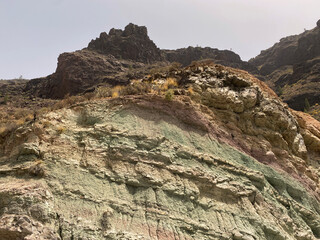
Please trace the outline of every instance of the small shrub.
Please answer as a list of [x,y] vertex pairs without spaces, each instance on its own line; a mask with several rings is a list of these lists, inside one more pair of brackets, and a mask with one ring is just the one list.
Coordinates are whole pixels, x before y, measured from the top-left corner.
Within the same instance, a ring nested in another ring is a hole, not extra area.
[[7,130],[7,128],[5,127],[0,127],[0,136],[2,136]]
[[112,96],[110,97],[115,98],[119,97],[119,92],[118,91],[114,91],[113,93],[112,91]]
[[177,62],[173,62],[169,68],[169,71],[177,71],[181,69],[182,65],[181,63]]
[[2,126],[0,128],[0,136],[4,136],[8,134],[8,133],[13,131],[14,130],[18,127],[15,121],[9,121],[9,122],[1,124]]
[[26,118],[27,116],[31,114],[32,116],[32,111],[27,109],[16,109],[16,110],[14,114],[15,119],[17,119],[17,120],[22,118]]
[[50,122],[45,120],[46,121],[42,121],[42,124],[44,128],[46,128],[50,127],[51,123]]
[[96,89],[95,93],[97,98],[102,98],[111,97],[112,93],[111,88],[107,87],[100,87]]
[[310,104],[307,98],[305,98],[305,107],[304,105],[305,112],[308,112],[310,109]]
[[163,91],[165,91],[171,88],[177,87],[178,85],[177,80],[174,78],[168,77],[170,78],[167,78],[165,82],[162,84],[161,89]]
[[152,84],[149,82],[145,82],[134,80],[136,81],[132,81],[130,85],[126,86],[121,90],[121,94],[124,95],[129,95],[142,94],[151,92]]
[[173,89],[170,89],[166,91],[165,95],[165,99],[169,101],[172,101],[174,96],[174,92]]
[[45,107],[42,108],[38,110],[38,114],[41,115],[49,112],[51,110],[49,108]]
[[71,97],[66,97],[68,98],[64,99],[65,104],[68,106],[73,105],[73,104],[82,102],[86,101],[86,98],[83,96],[69,96]]
[[29,121],[34,119],[34,115],[32,114],[28,114],[25,119],[27,121]]
[[65,132],[66,131],[65,127],[59,126],[59,128],[58,126],[56,130],[58,135],[59,135]]
[[19,126],[23,125],[25,123],[25,119],[22,118],[16,121],[16,125]]
[[55,104],[51,107],[51,110],[55,110],[67,107],[77,103],[79,103],[87,100],[86,99],[84,96],[69,96],[69,94],[67,94],[63,100],[61,100]]
[[194,91],[192,86],[190,86],[187,91],[188,91],[189,96],[190,95],[194,95]]
[[120,96],[121,94],[121,92],[124,87],[122,86],[116,86],[112,88],[111,92],[111,96],[112,98],[116,98]]
[[6,104],[7,104],[9,99],[8,95],[5,95],[4,98],[3,103]]
[[95,93],[93,92],[87,92],[89,93],[85,93],[83,97],[88,100],[90,100],[94,98],[95,97]]

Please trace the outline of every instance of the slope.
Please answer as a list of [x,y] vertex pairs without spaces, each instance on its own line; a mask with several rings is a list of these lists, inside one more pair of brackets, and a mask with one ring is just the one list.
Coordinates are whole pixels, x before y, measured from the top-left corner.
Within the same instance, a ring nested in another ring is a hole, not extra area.
[[[0,190],[0,238],[5,239],[98,239],[280,239],[316,239],[320,237],[319,179],[318,172],[320,126],[302,113],[290,111],[266,85],[245,72],[213,64],[197,63],[187,68],[139,79],[125,88],[97,89],[97,99],[78,103],[44,114],[34,123],[28,123],[1,137],[0,146]],[[120,97],[103,97],[108,90],[116,91]],[[140,92],[132,94],[133,89]]]

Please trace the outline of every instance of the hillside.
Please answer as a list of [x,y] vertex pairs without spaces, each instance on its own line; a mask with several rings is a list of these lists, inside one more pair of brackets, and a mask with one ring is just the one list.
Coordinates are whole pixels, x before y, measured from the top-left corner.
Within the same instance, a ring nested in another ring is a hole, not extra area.
[[[143,26],[138,26],[131,23],[126,26],[124,30],[118,29],[111,29],[108,34],[103,31],[98,38],[90,41],[87,48],[73,52],[61,54],[58,59],[58,64],[56,72],[46,77],[32,80],[26,85],[25,91],[32,95],[44,98],[60,99],[68,95],[74,95],[92,91],[98,86],[107,85],[112,86],[128,84],[133,79],[140,78],[154,72],[159,72],[169,69],[172,63],[177,62],[181,64],[185,66],[190,64],[194,61],[202,59],[210,59],[220,64],[247,70],[255,73],[255,67],[251,66],[247,63],[242,61],[239,56],[231,51],[208,48],[196,48],[190,47],[185,49],[171,50],[160,50],[149,37],[147,32],[147,28]],[[177,63],[173,64],[177,67]]]
[[190,47],[172,50],[159,49],[153,41],[149,38],[147,28],[130,23],[122,30],[113,28],[108,33],[102,32],[98,38],[91,40],[86,48],[73,52],[60,54],[56,72],[44,78],[34,79],[25,84],[24,90],[28,95],[48,99],[61,99],[69,95],[75,95],[93,91],[100,86],[106,86],[126,85],[132,80],[157,72],[168,71],[171,67],[176,68],[181,64],[186,67],[194,61],[209,59],[219,64],[244,70],[249,72],[265,82],[293,109],[311,113],[314,117],[318,118],[317,114],[313,111],[319,101],[319,86],[318,81],[319,77],[320,51],[320,26],[299,35],[283,38],[272,47],[261,52],[261,54],[247,62],[241,60],[240,56],[231,51],[207,47]]
[[319,171],[320,124],[308,115],[290,109],[262,82],[243,71],[205,62],[193,63],[190,67],[152,74],[137,79],[121,87],[101,87],[96,89],[90,99],[70,97],[60,102],[60,107],[43,113],[33,122],[27,122],[17,128],[2,134],[0,138],[0,238],[8,240],[19,239],[180,239],[257,239],[261,240],[280,239],[320,239]]
[[290,107],[298,110],[303,111],[305,107],[306,98],[311,106],[319,103],[320,89],[319,83],[320,75],[320,20],[319,20],[316,27],[301,34],[283,38],[272,47],[266,50],[262,51],[260,55],[250,60],[249,63],[255,66],[259,69],[260,74],[264,76],[267,84],[280,94],[283,100],[288,103]]

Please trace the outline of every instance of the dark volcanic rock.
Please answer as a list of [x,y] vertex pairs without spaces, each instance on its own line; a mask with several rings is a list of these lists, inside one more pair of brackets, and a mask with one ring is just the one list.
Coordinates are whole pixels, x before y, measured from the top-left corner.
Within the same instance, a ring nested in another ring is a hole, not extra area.
[[87,48],[74,52],[61,54],[58,59],[58,65],[55,73],[45,78],[33,79],[27,85],[25,90],[30,93],[43,98],[62,98],[67,94],[73,95],[85,92],[89,89],[93,90],[95,86],[105,82],[111,85],[127,84],[129,80],[128,73],[133,70],[147,74],[146,69],[166,65],[170,62],[179,62],[184,65],[188,65],[193,61],[204,59],[211,59],[216,63],[246,70],[255,73],[257,72],[255,67],[248,63],[241,60],[239,56],[231,51],[210,48],[190,47],[184,49],[172,50],[160,50],[148,36],[146,27],[142,26],[138,26],[131,23],[123,30],[117,29],[111,29],[108,34],[104,32],[100,34],[100,37],[90,42]]
[[175,50],[162,50],[166,58],[169,62],[180,62],[184,67],[192,63],[192,61],[196,61],[204,59],[210,59],[216,63],[219,64],[236,68],[245,69],[243,70],[249,71],[253,73],[257,73],[256,68],[252,65],[248,63],[241,60],[240,56],[233,52],[228,50],[219,50],[215,48],[205,47],[206,48],[198,47],[193,47],[189,46],[188,48],[183,48]]
[[272,47],[263,51],[256,57],[248,61],[260,70],[260,74],[264,76],[268,85],[272,87],[275,90],[283,94],[283,98],[289,105],[291,107],[297,110],[304,110],[305,100],[307,98],[311,105],[312,105],[320,101],[320,87],[318,83],[320,79],[320,21],[318,21],[316,28],[298,35],[290,36],[282,39]]
[[113,85],[124,84],[127,80],[121,75],[125,70],[124,64],[111,55],[104,55],[98,54],[92,51],[84,50],[69,53],[64,53],[59,56],[57,69],[55,73],[45,78],[35,79],[29,81],[26,87],[26,91],[31,91],[34,95],[46,98],[63,98],[66,94],[74,95],[80,93],[82,93],[88,89],[102,82],[107,82]]
[[163,50],[165,54],[168,61],[173,62],[179,62],[185,66],[189,65],[192,61],[196,61],[202,59],[213,59],[222,61],[230,63],[240,63],[242,62],[240,56],[231,51],[225,50],[219,50],[215,48],[211,48],[207,47],[205,48],[197,47],[193,47],[189,46],[188,48],[184,48],[175,50]]
[[111,54],[117,58],[122,59],[128,59],[140,62],[146,63],[150,63],[164,60],[160,50],[148,36],[147,32],[147,28],[144,26],[138,26],[131,23],[125,27],[124,31],[117,29],[111,29],[108,34],[105,32],[101,33],[99,38],[97,38],[89,43],[88,48],[89,50],[93,50],[103,54]]

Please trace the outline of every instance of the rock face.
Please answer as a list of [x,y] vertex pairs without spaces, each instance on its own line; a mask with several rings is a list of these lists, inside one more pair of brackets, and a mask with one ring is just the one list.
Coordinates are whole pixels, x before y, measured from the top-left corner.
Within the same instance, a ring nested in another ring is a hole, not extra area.
[[75,95],[87,91],[91,91],[96,86],[103,83],[114,85],[120,85],[127,84],[130,78],[125,75],[132,74],[132,71],[140,71],[146,74],[150,73],[145,69],[156,68],[170,64],[170,62],[178,62],[187,65],[194,61],[202,59],[211,59],[216,62],[224,65],[244,69],[256,74],[256,68],[248,63],[242,61],[238,55],[230,51],[222,51],[210,48],[190,47],[185,49],[171,50],[160,50],[148,36],[146,27],[129,24],[123,30],[115,29],[111,29],[108,34],[104,32],[100,34],[100,37],[90,42],[87,48],[74,52],[61,54],[58,59],[58,65],[55,73],[45,78],[34,79],[27,83],[25,90],[33,95],[45,98],[62,98],[67,95]]
[[252,65],[248,63],[241,60],[240,56],[233,52],[228,50],[219,50],[214,48],[206,47],[205,48],[199,47],[190,47],[174,50],[162,50],[166,58],[169,62],[178,62],[185,66],[190,65],[193,61],[197,61],[203,59],[212,59],[215,63],[236,68],[243,69],[249,71],[253,73],[257,73],[257,69]]
[[[104,83],[112,85],[121,85],[129,83],[128,73],[133,70],[142,71],[146,64],[152,63],[160,61],[165,62],[161,52],[152,41],[148,37],[146,27],[130,24],[125,27],[124,31],[117,29],[111,29],[109,34],[101,33],[99,38],[91,41],[86,49],[81,50],[74,52],[61,54],[58,59],[58,65],[55,73],[44,78],[34,79],[27,83],[25,90],[33,95],[45,98],[54,98],[52,99],[62,98],[68,95],[74,95],[93,90],[98,85]],[[167,63],[159,63],[160,66]]]
[[164,59],[162,56],[161,52],[154,43],[148,36],[147,32],[147,28],[144,26],[138,26],[131,23],[125,27],[124,31],[117,29],[111,29],[108,34],[104,32],[100,34],[100,37],[96,39],[91,41],[88,46],[88,50],[93,50],[103,54],[110,54],[114,56],[119,59],[127,59],[145,63],[150,63],[158,61],[163,61]]
[[306,97],[311,105],[319,102],[319,93],[320,61],[320,28],[317,27],[309,31],[305,31],[303,34],[287,37],[282,39],[272,47],[266,50],[262,51],[260,55],[250,60],[249,62],[258,68],[267,81],[268,85],[282,94],[284,101],[288,103],[289,106],[297,110],[304,110]]
[[[175,90],[176,95],[171,102],[161,96],[152,94],[124,96],[119,98],[94,100],[45,114],[33,124],[26,124],[5,137],[0,138],[0,235],[4,239],[89,239],[247,239],[255,240],[284,239],[320,239],[319,149],[320,141],[320,125],[302,113],[291,111],[266,85],[245,72],[216,65],[195,65],[178,72],[173,76],[179,83]],[[161,78],[145,79],[156,85],[166,80]]]
[[108,83],[112,85],[116,85],[127,84],[129,81],[125,75],[129,65],[135,67],[141,67],[142,64],[125,61],[120,61],[111,55],[104,55],[96,53],[92,51],[85,50],[81,50],[70,53],[64,53],[59,56],[57,69],[55,73],[45,78],[35,79],[28,82],[25,90],[32,93],[34,95],[45,98],[62,98],[67,95],[73,95],[85,92],[86,91],[92,91],[94,87],[102,83]]

